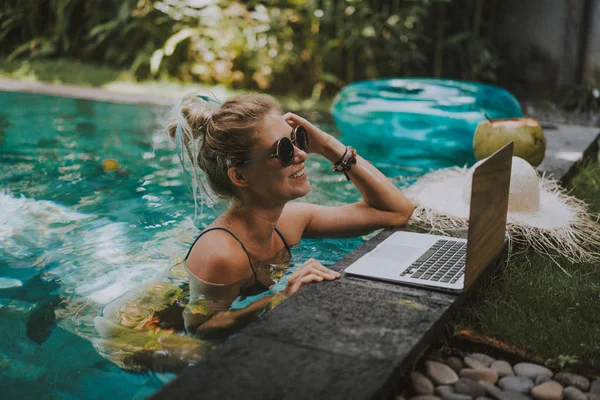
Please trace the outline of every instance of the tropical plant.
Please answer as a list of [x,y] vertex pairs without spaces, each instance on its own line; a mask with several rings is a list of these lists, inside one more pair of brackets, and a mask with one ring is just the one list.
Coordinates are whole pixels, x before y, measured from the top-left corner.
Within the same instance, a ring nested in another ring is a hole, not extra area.
[[173,76],[186,81],[197,81],[280,91],[293,91],[318,97],[354,80],[390,76],[428,75],[493,80],[500,61],[494,48],[493,21],[498,0],[392,0],[388,2],[376,0],[87,0],[5,0],[0,3],[0,53],[10,59],[67,57],[125,67],[137,78]]
[[568,110],[579,112],[597,111],[600,107],[600,88],[589,85],[581,84],[574,84],[576,85],[571,85],[563,89],[560,103],[562,107]]

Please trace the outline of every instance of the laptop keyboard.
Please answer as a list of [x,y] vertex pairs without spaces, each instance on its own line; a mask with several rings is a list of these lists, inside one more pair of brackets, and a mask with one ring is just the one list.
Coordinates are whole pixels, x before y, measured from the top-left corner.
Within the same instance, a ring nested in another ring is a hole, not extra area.
[[466,256],[466,243],[452,240],[446,240],[440,239],[431,247],[399,276],[409,276],[410,278],[447,283],[455,283],[461,276],[464,272]]

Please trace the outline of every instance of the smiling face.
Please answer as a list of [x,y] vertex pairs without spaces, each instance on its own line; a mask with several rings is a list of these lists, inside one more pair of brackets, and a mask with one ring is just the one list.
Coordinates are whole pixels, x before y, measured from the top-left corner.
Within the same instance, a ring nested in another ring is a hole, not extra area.
[[[283,166],[276,157],[261,160],[239,167],[243,169],[243,173],[248,181],[245,188],[252,197],[258,199],[265,204],[280,204],[306,195],[310,190],[310,186],[304,166],[307,154],[294,146],[294,158],[291,166]],[[264,117],[262,126],[257,133],[257,144],[249,153],[249,159],[264,157],[275,152],[275,145],[278,140],[284,137],[290,138],[292,130],[282,116],[276,113],[270,113]]]

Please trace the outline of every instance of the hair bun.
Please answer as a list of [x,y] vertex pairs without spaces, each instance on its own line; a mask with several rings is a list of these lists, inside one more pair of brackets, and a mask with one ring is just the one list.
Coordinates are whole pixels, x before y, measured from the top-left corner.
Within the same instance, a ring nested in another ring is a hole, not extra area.
[[184,135],[184,140],[187,144],[191,140],[205,137],[209,131],[212,120],[213,113],[219,108],[221,103],[213,95],[195,94],[182,97],[178,103],[173,107],[174,116],[166,128],[170,139],[175,140],[178,125],[181,125]]

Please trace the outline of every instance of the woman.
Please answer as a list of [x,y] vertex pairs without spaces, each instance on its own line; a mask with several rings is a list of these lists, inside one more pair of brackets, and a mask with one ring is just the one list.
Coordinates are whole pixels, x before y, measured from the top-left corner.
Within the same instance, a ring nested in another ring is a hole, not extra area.
[[[223,198],[231,200],[231,206],[202,232],[191,248],[184,262],[190,277],[190,304],[183,313],[188,333],[209,337],[231,332],[309,283],[336,279],[341,276],[312,258],[292,273],[283,292],[262,298],[243,309],[231,310],[230,306],[236,297],[252,295],[267,290],[289,265],[290,249],[304,237],[324,237],[357,236],[379,228],[400,226],[406,223],[413,211],[413,204],[381,172],[351,149],[299,116],[291,113],[283,114],[277,102],[269,95],[244,95],[233,98],[211,111],[211,100],[202,96],[187,98],[177,112],[177,119],[168,126],[169,134],[191,158],[194,165],[203,170],[213,192]],[[335,172],[343,173],[356,185],[364,201],[342,206],[330,207],[290,201],[305,196],[310,190],[309,179],[304,168],[308,153],[319,154],[333,163]]]

